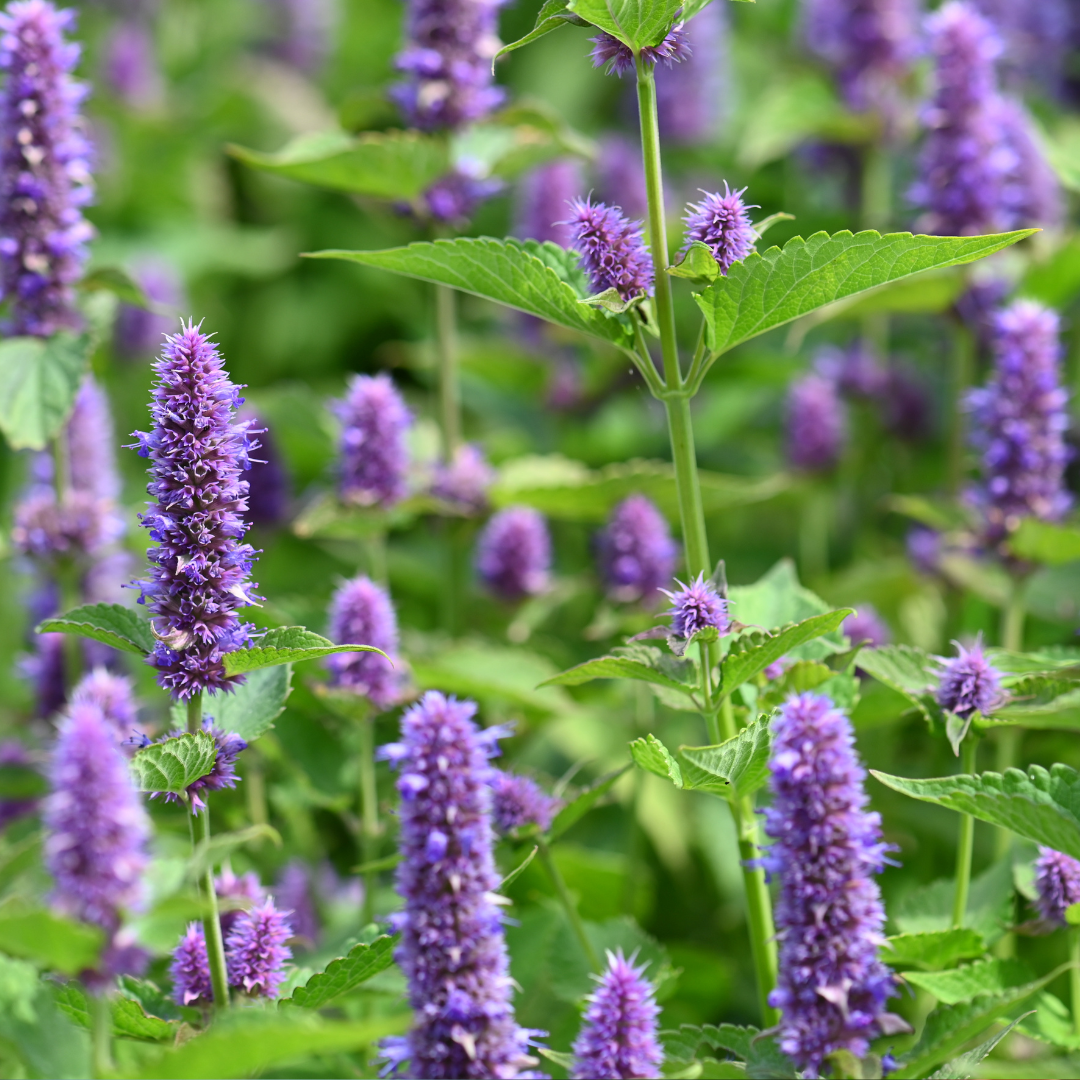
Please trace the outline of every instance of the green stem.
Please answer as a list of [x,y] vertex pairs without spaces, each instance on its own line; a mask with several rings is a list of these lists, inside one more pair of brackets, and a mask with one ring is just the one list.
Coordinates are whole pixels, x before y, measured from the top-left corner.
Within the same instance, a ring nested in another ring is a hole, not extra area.
[[[366,716],[360,719],[360,748],[359,752],[361,839],[362,860],[366,864],[374,862],[378,855],[379,826],[377,784],[374,755],[374,716]],[[368,870],[364,875],[363,925],[373,922],[374,908],[374,896],[377,883],[377,871]]]
[[892,174],[890,154],[886,143],[879,139],[866,145],[863,153],[861,182],[862,228],[884,232],[889,226],[892,210]]
[[721,734],[716,709],[713,702],[711,678],[711,651],[706,643],[699,641],[700,659],[701,689],[704,708],[704,715],[710,740],[714,744],[721,743]]
[[[952,916],[952,926],[962,927],[966,911],[970,887],[974,834],[974,817],[969,814],[961,814],[958,845],[956,877]],[[960,773],[968,775],[974,774],[976,766],[977,742],[973,734],[969,732],[961,744],[961,756]]]
[[602,969],[599,957],[594,946],[588,937],[575,901],[570,892],[553,858],[549,847],[545,839],[538,837],[537,844],[541,860],[557,892],[572,929],[594,973],[600,973]]
[[1070,960],[1072,965],[1070,972],[1071,1006],[1072,1011],[1074,1032],[1080,1036],[1080,928],[1070,928],[1068,932],[1070,940]]
[[973,381],[975,343],[972,335],[966,327],[957,322],[954,326],[954,339],[951,396],[951,406],[952,426],[949,434],[947,483],[949,491],[954,497],[958,495],[963,482],[966,430],[966,413],[963,407],[964,394]]
[[[1021,575],[1014,575],[1008,599],[1002,612],[1001,635],[1002,647],[1011,652],[1022,652],[1024,643],[1024,626],[1026,615],[1026,579]],[[1017,726],[1007,726],[998,733],[995,761],[996,772],[1003,773],[1006,769],[1018,767],[1023,729]],[[995,839],[995,851],[999,858],[1007,854],[1011,845],[1011,831],[998,828]]]
[[454,289],[444,285],[435,285],[436,313],[436,346],[438,362],[439,402],[443,454],[445,462],[451,461],[461,439],[460,395],[459,390]]
[[112,1015],[109,994],[103,991],[89,994],[92,1025],[92,1074],[96,1079],[113,1075],[114,1065],[112,1055]]

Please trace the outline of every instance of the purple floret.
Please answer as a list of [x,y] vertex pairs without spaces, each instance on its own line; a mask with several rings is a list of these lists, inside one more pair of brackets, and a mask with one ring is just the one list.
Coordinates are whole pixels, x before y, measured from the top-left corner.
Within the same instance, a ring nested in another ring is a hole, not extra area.
[[882,841],[879,814],[866,810],[865,772],[856,755],[851,722],[822,695],[806,694],[789,698],[772,725],[774,740],[770,765],[773,806],[766,810],[766,832],[773,840],[762,861],[769,873],[780,878],[780,893],[775,912],[779,945],[779,981],[768,1000],[781,1013],[779,1045],[809,1077],[818,1077],[825,1058],[836,1050],[848,1050],[858,1058],[865,1057],[872,1039],[896,1029],[886,1009],[887,999],[897,993],[893,972],[877,958],[884,937],[885,914],[875,876],[883,870],[889,848]]
[[444,175],[429,186],[422,195],[428,213],[432,219],[439,222],[456,223],[467,221],[481,202],[502,191],[503,182],[497,178],[473,175],[459,168]]
[[112,728],[118,742],[130,737],[138,721],[137,708],[134,698],[134,687],[131,679],[123,675],[116,674],[102,667],[97,667],[82,677],[72,690],[71,699],[73,704],[90,704],[98,707]]
[[957,656],[943,661],[937,697],[937,701],[941,708],[965,719],[977,712],[987,716],[1003,699],[999,672],[985,656],[982,650],[981,641],[977,640],[970,650],[956,641]]
[[715,627],[721,636],[727,633],[731,626],[727,601],[720,596],[712,582],[705,580],[703,573],[699,573],[696,579],[689,586],[677,581],[681,588],[678,592],[662,591],[671,599],[673,607],[666,613],[671,616],[671,632],[674,637],[687,639],[706,627]]
[[546,832],[562,804],[560,800],[548,794],[530,777],[511,773],[492,768],[490,781],[493,794],[492,816],[494,826],[499,833],[507,833],[526,825],[536,825],[541,832]]
[[488,490],[494,482],[496,474],[481,448],[474,444],[462,444],[455,449],[452,460],[437,464],[431,487],[432,494],[463,513],[476,514],[486,509],[488,502]]
[[[594,47],[590,55],[595,68],[604,67],[606,74],[614,74],[621,77],[635,68],[634,54],[629,47],[610,34],[602,32],[596,37],[589,40]],[[660,63],[669,68],[675,64],[690,59],[691,51],[682,23],[673,27],[657,46],[644,46],[640,51],[640,60],[651,68]]]
[[570,248],[573,238],[569,223],[565,220],[568,204],[580,197],[585,186],[580,164],[573,158],[562,158],[538,167],[525,175],[520,184],[514,235],[524,239],[554,242],[565,248]]
[[545,520],[539,512],[529,507],[515,506],[500,511],[489,520],[477,542],[476,567],[482,582],[497,596],[506,600],[517,600],[544,592],[549,586],[551,563],[551,542]]
[[285,962],[293,955],[286,943],[292,935],[292,929],[287,917],[291,912],[279,912],[269,896],[260,904],[248,911],[241,913],[232,928],[225,943],[229,985],[247,995],[275,999],[286,976],[284,969]]
[[787,457],[793,467],[805,472],[820,472],[833,468],[838,462],[846,440],[846,429],[844,411],[834,381],[813,372],[791,383],[786,405]]
[[1041,845],[1038,857],[1035,863],[1037,899],[1036,906],[1042,918],[1061,927],[1066,926],[1066,911],[1072,905],[1080,902],[1080,863],[1075,858]]
[[748,209],[742,198],[746,188],[732,192],[725,180],[725,194],[707,193],[700,203],[690,204],[685,218],[686,230],[683,252],[687,250],[692,242],[702,242],[708,246],[720,267],[720,273],[726,275],[734,262],[743,260],[754,248],[757,237],[749,218]]
[[361,575],[341,585],[331,601],[329,638],[338,644],[367,644],[383,650],[391,659],[369,652],[354,652],[329,655],[325,661],[331,675],[331,685],[366,696],[378,710],[386,709],[397,703],[401,694],[402,673],[392,665],[397,660],[398,640],[397,618],[388,592],[365,576]]
[[598,537],[597,554],[601,575],[609,593],[614,599],[624,602],[643,601],[650,604],[659,600],[658,592],[672,580],[678,556],[678,546],[672,538],[667,522],[656,506],[644,495],[634,494],[619,503],[614,509],[607,524]]
[[184,1006],[209,1004],[213,999],[212,988],[204,929],[200,922],[190,922],[174,951],[170,971],[173,984],[173,998],[176,1004]]
[[869,604],[860,604],[855,614],[847,617],[843,625],[843,631],[853,645],[864,642],[875,648],[889,643],[892,637],[890,629],[873,606]]
[[573,238],[572,248],[579,253],[582,267],[588,276],[595,292],[600,293],[613,288],[625,302],[644,293],[651,294],[654,282],[653,263],[641,233],[641,223],[628,220],[617,207],[609,207],[586,198],[573,200],[569,221]]

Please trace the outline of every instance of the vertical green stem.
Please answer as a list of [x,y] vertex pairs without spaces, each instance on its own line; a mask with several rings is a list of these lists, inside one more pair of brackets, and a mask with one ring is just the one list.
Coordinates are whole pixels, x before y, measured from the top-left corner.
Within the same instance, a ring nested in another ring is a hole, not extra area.
[[[374,755],[374,715],[360,718],[360,749],[359,754],[361,833],[362,860],[366,865],[377,859],[379,830],[377,786]],[[374,910],[374,896],[377,883],[377,871],[367,870],[364,876],[363,925],[373,922]]]
[[[1002,612],[1001,635],[1002,648],[1014,652],[1023,651],[1024,627],[1026,615],[1026,578],[1014,574],[1008,599]],[[1023,729],[1017,726],[1010,726],[1002,729],[998,734],[995,761],[996,771],[1002,773],[1007,769],[1018,766]],[[995,842],[995,850],[998,857],[1002,857],[1009,851],[1011,844],[1011,832],[1005,829],[998,829]]]
[[549,847],[545,839],[537,838],[537,844],[541,860],[556,890],[574,933],[594,973],[600,973],[602,969],[599,957],[594,946],[588,937],[575,901],[568,888],[553,858]]
[[456,332],[455,299],[454,289],[444,285],[435,285],[436,314],[436,346],[438,363],[439,395],[439,406],[444,460],[450,462],[461,439],[461,425]]
[[1068,932],[1070,941],[1070,960],[1072,965],[1070,972],[1071,1006],[1074,1032],[1080,1036],[1080,928],[1071,927]]
[[[962,927],[966,911],[970,887],[974,833],[974,818],[969,814],[961,814],[958,844],[956,877],[952,916],[952,926]],[[962,774],[974,774],[976,767],[977,740],[970,731],[961,744],[961,761],[960,770]]]
[[949,492],[954,496],[959,494],[963,479],[966,435],[967,428],[963,404],[964,394],[974,379],[975,345],[971,331],[957,321],[954,325],[954,339],[951,396],[951,428],[949,435],[947,478]]
[[112,1017],[110,995],[105,990],[89,994],[89,1001],[91,1012],[92,1060],[92,1074],[96,1079],[112,1075],[114,1068],[112,1053]]
[[863,229],[871,229],[883,232],[888,228],[892,210],[892,172],[888,143],[883,139],[878,139],[865,146],[863,151],[861,185],[861,221]]
[[713,700],[711,680],[711,651],[706,643],[699,643],[700,659],[701,690],[705,712],[704,716],[706,723],[710,740],[714,744],[721,742],[721,735],[717,713]]

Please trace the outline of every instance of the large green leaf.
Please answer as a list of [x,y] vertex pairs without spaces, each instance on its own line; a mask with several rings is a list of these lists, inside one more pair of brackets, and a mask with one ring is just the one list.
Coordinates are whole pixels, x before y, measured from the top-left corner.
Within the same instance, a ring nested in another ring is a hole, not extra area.
[[130,762],[131,770],[141,791],[179,793],[184,792],[191,784],[211,771],[216,759],[216,745],[213,736],[206,732],[186,733],[155,743],[138,751]]
[[983,258],[1032,234],[1035,230],[1020,231],[977,237],[943,237],[866,231],[854,235],[846,230],[830,236],[822,231],[805,240],[796,236],[782,248],[774,247],[762,254],[752,253],[695,297],[707,321],[709,348],[717,354],[832,302],[926,270],[967,263]]
[[0,950],[14,956],[31,960],[45,968],[73,975],[96,966],[105,935],[98,927],[72,921],[46,910],[22,910],[6,908],[0,911]]
[[134,611],[118,604],[99,603],[73,609],[62,615],[44,620],[36,628],[36,633],[57,632],[78,634],[104,643],[120,650],[144,656],[153,651],[156,643],[149,621]]
[[664,38],[676,20],[682,0],[568,0],[567,9],[593,25],[617,38],[637,53],[642,47],[658,45]]
[[[169,1021],[147,1013],[140,1003],[127,996],[117,996],[111,1000],[113,1035],[154,1042],[166,1041],[171,1042],[175,1039],[179,1023],[175,1021]],[[83,990],[77,982],[71,981],[56,988],[54,995],[57,1006],[67,1017],[87,1030],[92,1028],[89,1003]]]
[[585,21],[568,9],[568,0],[545,0],[529,33],[509,44],[502,47],[495,55],[495,61],[507,54],[529,44],[568,23],[579,25],[587,25]]
[[43,450],[67,419],[89,361],[90,337],[63,332],[46,339],[34,337],[13,337],[0,341],[0,429],[13,449]]
[[959,959],[973,959],[984,954],[986,946],[981,936],[975,930],[966,927],[916,933],[904,933],[888,937],[881,957],[891,965],[909,965],[932,971],[949,967]]
[[[983,730],[1006,725],[1016,725],[1033,729],[1080,730],[1080,689],[1072,688],[1047,700],[1016,701],[994,710],[992,719],[977,721],[977,726]],[[1025,687],[1027,683],[1020,683],[1020,690]]]
[[617,781],[630,767],[631,767],[629,764],[603,776],[579,794],[559,811],[554,819],[547,835],[547,840],[552,841],[562,835],[595,806],[598,801],[606,795]]
[[451,169],[449,144],[442,137],[409,131],[366,132],[354,137],[341,130],[299,136],[277,153],[265,153],[230,144],[226,151],[249,166],[295,180],[349,193],[396,200],[409,200],[418,196],[435,180]]
[[639,660],[617,656],[604,656],[578,665],[546,680],[539,686],[554,685],[564,685],[575,686],[598,679],[623,678],[647,682],[689,695],[696,691],[696,686],[676,680],[662,671]]
[[681,766],[664,744],[651,733],[646,737],[633,740],[629,745],[630,753],[635,763],[640,767],[664,779],[670,780],[678,788],[684,788]]
[[225,655],[224,661],[226,674],[232,676],[268,667],[314,659],[337,653],[369,651],[378,653],[385,657],[385,653],[373,646],[360,644],[336,644],[318,634],[299,626],[290,626],[269,630],[253,647],[232,652]]
[[1028,984],[1032,981],[1033,974],[1027,965],[1013,959],[989,958],[949,970],[908,972],[904,977],[909,983],[931,992],[940,1002],[951,1005],[970,1000],[982,993],[989,992],[998,993]]
[[745,727],[734,737],[716,746],[698,747],[681,747],[679,753],[684,762],[682,772],[687,787],[705,787],[696,772],[728,782],[724,788],[712,789],[728,798],[742,798],[755,792],[767,782],[769,776],[768,765],[771,744],[768,718],[761,717]]
[[341,259],[452,287],[498,302],[563,326],[623,346],[630,346],[632,333],[629,321],[622,321],[580,302],[588,293],[571,287],[577,256],[551,243],[539,244],[534,241],[498,240],[484,237],[418,242],[405,247],[374,251],[329,250],[313,253],[308,257]]
[[393,953],[399,937],[383,935],[368,944],[356,944],[346,956],[331,961],[324,971],[314,974],[304,986],[296,988],[285,1003],[312,1009],[317,1009],[345,994],[393,964]]
[[1008,542],[1011,552],[1019,558],[1049,565],[1057,565],[1080,560],[1080,532],[1077,528],[1045,522],[1030,517],[1022,519],[1019,528],[1010,535]]
[[1003,774],[989,772],[978,775],[961,775],[930,779],[904,779],[872,770],[872,774],[888,787],[917,799],[968,814],[1011,831],[1020,836],[1080,859],[1080,773],[1066,765],[1055,763],[1049,771],[1037,765],[1030,766],[1026,773],[1018,769],[1009,769]]
[[[214,724],[226,731],[238,734],[248,743],[252,743],[273,726],[273,721],[282,713],[291,690],[292,669],[289,664],[261,668],[246,674],[243,682],[230,692],[222,692],[204,698],[204,717],[212,717]],[[186,712],[183,703],[174,703],[172,710],[173,723],[180,729],[186,725]]]

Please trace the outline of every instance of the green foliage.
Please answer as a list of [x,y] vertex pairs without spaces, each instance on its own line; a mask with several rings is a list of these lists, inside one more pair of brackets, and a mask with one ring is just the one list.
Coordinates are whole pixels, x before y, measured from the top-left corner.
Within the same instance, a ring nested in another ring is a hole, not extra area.
[[709,246],[700,241],[693,241],[684,254],[675,264],[668,267],[667,272],[673,276],[686,279],[696,284],[707,285],[714,281],[720,274],[720,267]]
[[[1005,927],[1012,922],[1014,898],[1013,868],[1010,860],[1003,858],[972,879],[964,920],[964,927],[978,935],[988,947],[1001,937]],[[910,891],[890,907],[889,915],[903,935],[920,935],[951,931],[952,906],[955,887],[952,879],[941,879]]]
[[141,287],[120,267],[109,266],[98,268],[87,273],[77,285],[84,292],[106,291],[111,293],[119,300],[132,306],[147,310],[153,309],[156,305],[147,296]]
[[590,810],[607,794],[618,780],[631,767],[629,764],[600,778],[580,793],[560,810],[553,820],[547,835],[548,841],[553,841],[567,831]]
[[930,722],[940,713],[931,690],[937,686],[937,677],[931,658],[920,649],[907,645],[888,645],[875,648],[864,648],[859,655],[859,667],[865,672],[903,696]]
[[1028,966],[1013,959],[990,958],[949,970],[910,972],[904,976],[907,982],[930,992],[942,1003],[952,1005],[968,1001],[985,992],[998,993],[1026,985],[1032,981],[1033,974]]
[[80,1080],[90,1075],[89,1039],[82,1028],[74,1024],[57,1008],[49,988],[39,979],[31,986],[29,971],[24,968],[17,975],[11,967],[12,962],[0,957],[0,1045],[12,1052],[24,1072],[12,1073],[7,1075],[24,1075],[35,1080]]
[[88,367],[91,342],[88,336],[61,332],[47,339],[32,337],[10,337],[0,342],[0,429],[13,449],[43,450],[56,434],[70,413],[79,386]]
[[[979,1045],[947,1063],[929,1076],[928,1080],[969,1080],[976,1068],[994,1049],[1024,1018],[1024,1016],[1013,1021]],[[1031,1014],[1026,1012],[1025,1017]]]
[[197,844],[188,865],[188,879],[197,882],[206,869],[217,867],[236,850],[263,840],[270,840],[279,848],[282,844],[282,838],[275,828],[265,823],[259,823],[238,831],[213,834],[208,842],[204,840]]
[[623,678],[651,683],[688,695],[693,695],[697,688],[694,684],[677,680],[666,674],[657,667],[631,657],[614,655],[602,657],[586,662],[550,678],[540,685],[564,685],[575,686],[598,679]]
[[226,673],[231,676],[269,667],[319,658],[337,653],[365,651],[375,652],[385,657],[385,653],[373,646],[361,644],[349,644],[337,645],[320,635],[299,626],[290,626],[269,630],[263,635],[256,646],[228,653],[224,659]]
[[684,788],[683,775],[679,764],[664,744],[650,733],[646,737],[636,739],[630,743],[630,753],[635,763],[645,770],[670,781],[678,788]]
[[1058,1047],[1071,1050],[1080,1050],[1080,1033],[1076,1032],[1070,1010],[1063,1002],[1051,993],[1044,991],[1035,1001],[1036,1009],[1021,1020],[1022,1030],[1031,1037]]
[[1024,517],[1021,521],[1018,529],[1009,536],[1009,550],[1018,558],[1048,565],[1058,565],[1080,560],[1080,531],[1073,527],[1041,521],[1033,517]]
[[684,762],[683,773],[687,787],[706,787],[698,773],[705,774],[705,778],[717,778],[728,783],[722,788],[707,787],[730,799],[740,799],[752,794],[765,785],[769,776],[768,765],[771,743],[768,717],[760,717],[745,727],[733,738],[717,746],[680,748],[680,755]]
[[304,986],[297,987],[283,1003],[299,1006],[309,1009],[317,1009],[350,992],[375,975],[392,966],[394,949],[400,936],[381,935],[369,944],[357,944],[343,957],[331,961],[324,970],[313,975]]
[[982,956],[986,949],[983,939],[975,930],[968,928],[952,928],[947,930],[904,933],[888,937],[881,957],[892,966],[913,966],[924,970],[935,971],[952,966],[956,961]]
[[10,904],[0,909],[0,950],[12,956],[32,961],[43,968],[71,975],[93,967],[96,963],[104,942],[104,933],[100,928],[65,918],[45,909],[23,909]]
[[141,749],[135,754],[130,763],[131,770],[140,791],[153,792],[183,793],[192,783],[211,772],[216,759],[216,746],[213,736],[206,732],[187,732]]
[[582,19],[617,38],[637,53],[642,47],[658,45],[664,38],[675,21],[680,5],[679,0],[569,0],[568,9]]
[[[260,668],[245,675],[245,680],[230,693],[221,693],[204,699],[204,717],[212,718],[214,723],[225,731],[237,733],[250,744],[272,728],[274,720],[282,713],[292,688],[292,675],[291,664]],[[186,725],[186,713],[183,703],[175,703],[172,708],[173,724],[181,728]]]
[[[810,590],[800,584],[793,561],[784,557],[752,585],[732,586],[727,590],[732,616],[746,625],[768,629],[786,626],[830,611],[830,606]],[[844,637],[840,630],[823,636],[822,641],[803,646],[795,650],[792,659],[820,659],[829,656],[844,645]]]
[[[141,1003],[128,996],[116,996],[111,1003],[113,1035],[151,1042],[172,1042],[176,1037],[179,1021],[169,1021],[147,1013]],[[73,981],[58,986],[53,993],[57,1007],[64,1015],[84,1029],[91,1030],[92,1023],[88,1000],[80,984]]]
[[117,604],[99,603],[73,609],[61,616],[46,619],[36,626],[36,633],[56,632],[73,633],[99,641],[119,650],[144,656],[152,652],[156,644],[152,628],[148,620],[133,610]]
[[538,13],[533,29],[519,39],[502,47],[496,54],[495,61],[507,54],[525,46],[568,23],[575,25],[587,25],[583,19],[569,10],[567,0],[545,0]]

